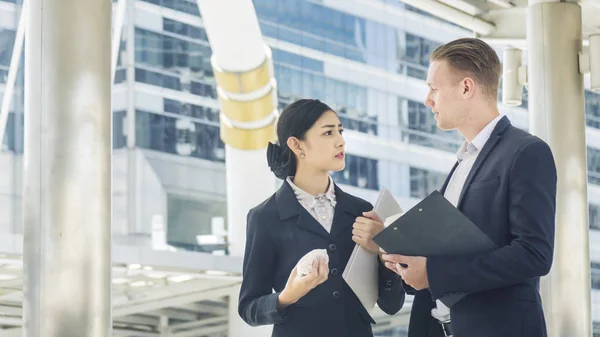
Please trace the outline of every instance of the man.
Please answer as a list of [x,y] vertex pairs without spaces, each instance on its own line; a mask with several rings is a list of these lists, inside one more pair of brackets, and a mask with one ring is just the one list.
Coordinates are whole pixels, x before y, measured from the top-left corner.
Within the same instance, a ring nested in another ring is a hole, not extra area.
[[[409,328],[409,337],[437,337],[451,335],[455,337],[539,337],[547,336],[539,289],[539,278],[549,272],[553,259],[556,186],[557,174],[550,147],[540,139],[512,126],[507,118],[500,115],[497,106],[497,94],[501,65],[495,52],[490,46],[478,39],[466,38],[453,41],[436,49],[432,54],[427,83],[430,89],[424,104],[432,109],[439,128],[443,130],[457,129],[466,140],[457,153],[458,159],[441,190],[445,197],[487,234],[496,244],[498,248],[490,252],[465,256],[413,257],[385,254],[386,266],[399,274],[415,293]],[[448,309],[439,299],[456,294],[468,294]]]

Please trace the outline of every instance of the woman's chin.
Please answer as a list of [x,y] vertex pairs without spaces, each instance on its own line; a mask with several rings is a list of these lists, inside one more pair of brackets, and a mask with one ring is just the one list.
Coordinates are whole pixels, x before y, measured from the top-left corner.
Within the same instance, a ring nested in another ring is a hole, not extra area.
[[336,163],[328,170],[334,172],[341,171],[345,169],[345,162],[340,162],[342,163]]

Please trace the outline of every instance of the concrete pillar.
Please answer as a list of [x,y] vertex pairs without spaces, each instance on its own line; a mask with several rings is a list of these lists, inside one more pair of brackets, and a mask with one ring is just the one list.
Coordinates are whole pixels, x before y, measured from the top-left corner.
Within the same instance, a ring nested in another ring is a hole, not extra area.
[[584,98],[584,82],[578,66],[578,54],[582,49],[582,23],[580,6],[575,3],[530,1],[527,17],[528,70],[530,131],[548,142],[554,154],[558,173],[555,249],[553,266],[549,275],[542,280],[542,295],[549,337],[591,336],[590,277],[587,177]]
[[[226,160],[228,235],[231,256],[243,256],[245,246],[246,220],[248,211],[269,197],[275,190],[275,177],[268,167],[266,157],[266,148],[269,141],[274,141],[277,112],[277,97],[270,50],[264,43],[255,10],[251,0],[214,1],[210,0],[197,0],[212,51],[211,61],[217,84],[217,90],[221,107],[220,123],[221,138],[226,146]],[[239,289],[230,295],[229,337],[270,336],[271,326],[251,328],[242,321],[237,313]]]
[[107,337],[111,335],[111,85],[111,0],[27,0],[28,12],[25,47],[25,130],[23,210],[24,218],[24,337]]

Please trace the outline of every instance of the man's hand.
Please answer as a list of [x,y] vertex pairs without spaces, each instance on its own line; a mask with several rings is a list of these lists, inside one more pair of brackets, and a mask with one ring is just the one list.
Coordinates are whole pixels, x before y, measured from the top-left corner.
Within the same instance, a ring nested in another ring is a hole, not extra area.
[[383,222],[373,211],[368,212],[364,212],[362,217],[358,217],[353,225],[353,235],[352,240],[364,248],[374,253],[379,253],[379,247],[372,239],[384,229]]
[[421,290],[429,287],[426,265],[427,259],[423,257],[406,256],[393,254],[385,254],[381,256],[385,263],[386,267],[392,270],[401,276],[405,283],[409,285],[416,290]]

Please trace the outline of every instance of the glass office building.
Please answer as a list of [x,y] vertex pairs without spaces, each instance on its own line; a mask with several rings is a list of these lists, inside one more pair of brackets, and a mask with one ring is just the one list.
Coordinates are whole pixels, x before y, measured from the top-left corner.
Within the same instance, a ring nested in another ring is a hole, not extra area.
[[[424,85],[431,52],[438,46],[453,39],[472,35],[468,31],[395,0],[353,1],[316,0],[253,0],[265,41],[272,48],[280,109],[299,98],[319,98],[337,111],[346,129],[347,165],[343,171],[333,173],[334,180],[346,190],[373,202],[381,187],[387,188],[408,207],[441,186],[455,159],[455,154],[462,141],[458,132],[440,132],[429,108],[422,105],[428,88]],[[196,2],[187,0],[134,0],[127,12],[118,59],[113,92],[113,231],[116,243],[151,246],[156,229],[166,231],[166,244],[179,250],[218,253],[226,250],[222,241],[207,243],[200,238],[215,235],[227,222],[224,144],[219,137],[219,104],[210,60],[211,50]],[[23,146],[23,74],[22,61],[0,154],[0,234],[22,234],[20,201]],[[595,308],[600,307],[600,95],[586,90],[586,113],[588,146],[590,243],[592,251],[592,301]],[[4,90],[11,59],[21,0],[0,0],[0,95]],[[500,107],[516,127],[528,129],[526,92],[522,107]],[[381,332],[380,336],[402,336],[403,328]],[[600,312],[594,309],[595,330],[600,336]]]

